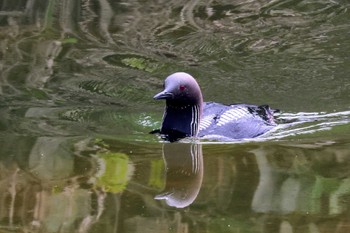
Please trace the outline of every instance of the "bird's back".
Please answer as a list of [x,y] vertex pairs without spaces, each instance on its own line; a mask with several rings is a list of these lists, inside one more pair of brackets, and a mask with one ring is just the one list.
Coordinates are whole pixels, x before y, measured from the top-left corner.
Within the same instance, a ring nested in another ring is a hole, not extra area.
[[256,106],[256,105],[239,104],[227,105],[211,102],[204,103],[203,113],[200,125],[198,137],[217,140],[227,140],[249,138],[253,138],[262,135],[276,126],[273,115],[275,110],[270,109],[267,105]]

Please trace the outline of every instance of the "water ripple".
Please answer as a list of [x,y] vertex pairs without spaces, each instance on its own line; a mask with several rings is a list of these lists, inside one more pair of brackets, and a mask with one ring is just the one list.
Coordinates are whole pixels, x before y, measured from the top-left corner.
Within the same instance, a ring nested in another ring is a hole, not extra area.
[[292,113],[284,113],[278,116],[278,121],[282,122],[272,134],[268,136],[272,139],[278,139],[292,136],[296,136],[306,134],[314,134],[312,137],[317,133],[321,131],[334,130],[336,126],[342,126],[348,128],[350,121],[350,111],[341,111],[343,112],[326,113],[322,112],[320,113],[314,112],[306,113],[308,112]]

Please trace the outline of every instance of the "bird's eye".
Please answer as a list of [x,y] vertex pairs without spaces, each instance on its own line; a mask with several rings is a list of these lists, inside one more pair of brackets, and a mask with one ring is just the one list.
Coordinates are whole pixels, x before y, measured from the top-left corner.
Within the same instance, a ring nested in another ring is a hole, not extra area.
[[179,88],[180,91],[184,91],[186,88],[186,86],[184,85],[180,85]]

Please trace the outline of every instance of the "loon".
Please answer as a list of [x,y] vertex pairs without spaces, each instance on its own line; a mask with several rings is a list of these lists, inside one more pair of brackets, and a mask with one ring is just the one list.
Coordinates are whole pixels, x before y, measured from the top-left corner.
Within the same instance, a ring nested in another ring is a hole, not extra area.
[[155,100],[165,99],[166,103],[161,128],[150,133],[160,133],[162,138],[171,142],[177,141],[186,137],[197,137],[210,140],[227,141],[254,138],[262,135],[276,127],[277,125],[273,114],[279,111],[270,108],[268,105],[261,105],[237,104],[225,105],[220,103],[210,102],[203,102],[202,92],[196,80],[190,74],[183,72],[177,72],[167,77],[164,82],[164,90],[154,96]]

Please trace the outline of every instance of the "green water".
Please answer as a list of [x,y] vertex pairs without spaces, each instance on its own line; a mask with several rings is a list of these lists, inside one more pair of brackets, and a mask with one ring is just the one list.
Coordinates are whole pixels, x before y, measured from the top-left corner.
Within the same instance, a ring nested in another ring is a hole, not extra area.
[[[344,0],[208,1],[128,1],[94,0],[90,1],[52,0],[2,0],[0,7],[0,232],[267,232],[349,232],[350,196],[350,109],[349,101],[350,45],[349,2]],[[280,126],[277,130],[259,139],[228,143],[200,141],[168,144],[148,132],[160,126],[164,104],[151,98],[162,89],[162,82],[166,76],[177,71],[189,72],[198,80],[205,100],[227,103],[267,104],[282,111],[279,117]]]

